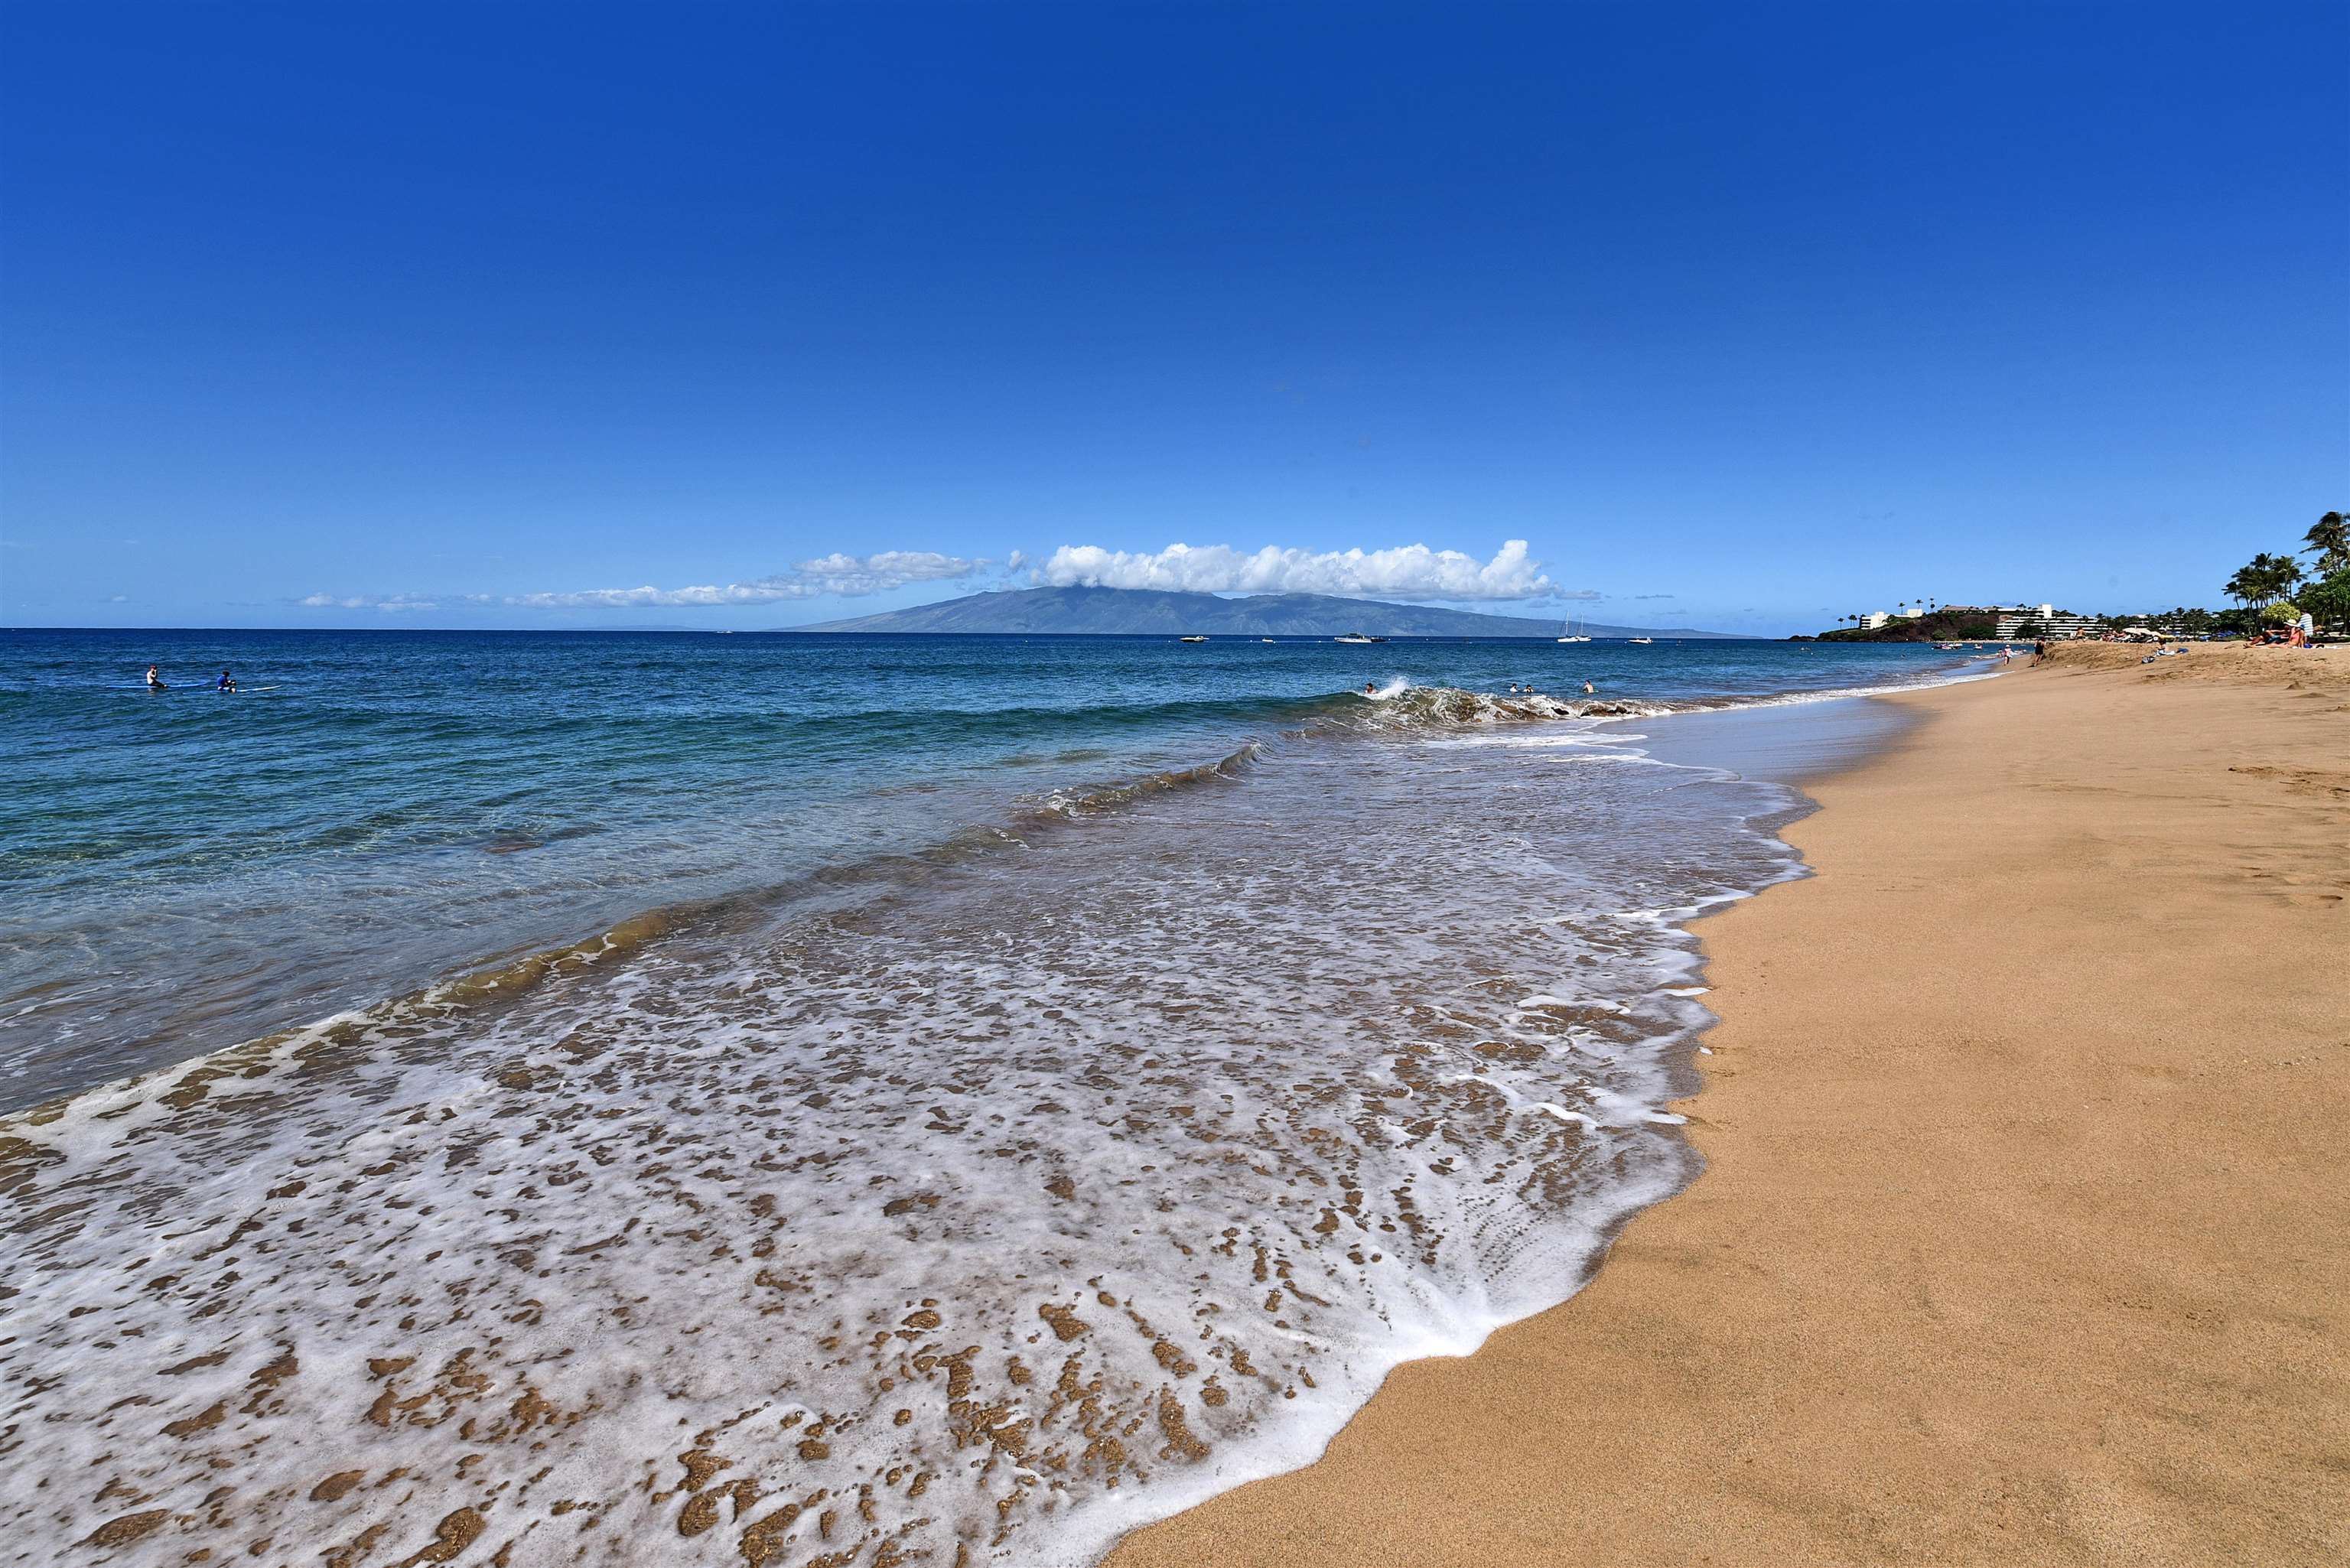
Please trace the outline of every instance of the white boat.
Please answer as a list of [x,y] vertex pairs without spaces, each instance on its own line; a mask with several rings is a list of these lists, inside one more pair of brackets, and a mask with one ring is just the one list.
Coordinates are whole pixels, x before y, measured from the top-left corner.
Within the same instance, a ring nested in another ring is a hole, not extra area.
[[1260,642],[1266,644],[1272,644],[1275,642],[1275,639],[1271,638],[1261,638]]
[[1333,640],[1339,644],[1366,645],[1384,642],[1386,639],[1368,636],[1358,632],[1336,636]]
[[1565,635],[1560,636],[1555,639],[1559,644],[1576,643],[1586,643],[1592,640],[1589,636],[1575,633],[1574,619],[1571,615],[1567,619],[1564,628]]
[[1203,643],[1210,639],[1204,635],[1185,635],[1179,638],[1179,641],[1184,643]]
[[1647,637],[1638,637],[1627,639],[1631,644],[1647,645],[1653,644],[1654,639]]

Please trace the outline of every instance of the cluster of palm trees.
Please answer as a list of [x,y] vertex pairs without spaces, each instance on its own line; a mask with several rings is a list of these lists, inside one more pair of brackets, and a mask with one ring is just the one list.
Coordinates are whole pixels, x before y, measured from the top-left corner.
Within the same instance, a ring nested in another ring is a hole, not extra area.
[[2290,599],[2304,577],[2303,566],[2294,556],[2265,553],[2257,554],[2251,562],[2237,570],[2223,586],[2227,597],[2247,606],[2263,606]]
[[[2304,610],[2322,625],[2350,620],[2350,517],[2339,511],[2329,511],[2305,532],[2302,550],[2293,554],[2261,553],[2230,577],[2222,590],[2232,599],[2269,619],[2293,619]],[[2307,566],[2296,557],[2299,554],[2314,557]]]

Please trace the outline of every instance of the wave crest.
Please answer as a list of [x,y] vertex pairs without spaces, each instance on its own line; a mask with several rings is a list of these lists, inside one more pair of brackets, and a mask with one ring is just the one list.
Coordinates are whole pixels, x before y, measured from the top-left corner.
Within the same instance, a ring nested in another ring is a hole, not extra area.
[[1334,727],[1363,732],[1373,732],[1585,719],[1655,716],[1675,711],[1671,705],[1592,698],[1578,700],[1532,692],[1503,696],[1442,686],[1420,687],[1399,681],[1375,691],[1351,694],[1347,703],[1327,716]]

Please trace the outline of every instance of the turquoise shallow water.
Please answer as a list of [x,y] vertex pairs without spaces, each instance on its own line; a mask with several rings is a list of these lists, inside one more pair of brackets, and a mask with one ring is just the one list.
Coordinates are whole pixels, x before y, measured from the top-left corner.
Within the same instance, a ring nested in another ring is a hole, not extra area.
[[[1580,1287],[1613,1226],[1691,1174],[1673,1106],[1709,1019],[1690,918],[1801,872],[1772,827],[1803,803],[1780,783],[1870,742],[1885,705],[1812,699],[1966,674],[1933,650],[1764,644],[1261,643],[1099,639],[11,634],[0,784],[0,1066],[19,1115],[0,1114],[0,1563],[47,1563],[134,1514],[139,1564],[293,1540],[369,1562],[413,1558],[453,1519],[480,1522],[473,1552],[522,1568],[842,1561],[1084,1565],[1131,1525],[1310,1459],[1401,1359],[1455,1353]],[[234,668],[249,695],[135,689],[151,659],[178,679]]]
[[[1350,714],[1364,680],[1506,695],[1519,682],[1582,705],[1585,679],[1606,702],[1699,704],[1908,680],[1952,662],[1931,649],[1744,642],[1654,645],[1403,640],[1367,648],[1296,641],[634,634],[14,631],[0,639],[0,1109],[394,995],[455,968],[586,935],[650,907],[764,888],[983,830],[1037,803],[1212,762],[1249,741]],[[160,662],[173,691],[151,695],[137,684],[148,662]],[[224,667],[248,689],[239,697],[207,690]]]

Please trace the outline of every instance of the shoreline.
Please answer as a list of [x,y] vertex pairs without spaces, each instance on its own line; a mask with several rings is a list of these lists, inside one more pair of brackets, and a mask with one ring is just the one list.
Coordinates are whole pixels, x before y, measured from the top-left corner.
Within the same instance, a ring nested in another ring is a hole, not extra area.
[[1800,785],[1820,808],[1781,830],[1814,871],[1697,923],[1718,1017],[1686,1116],[1706,1170],[1684,1192],[1634,1217],[1589,1284],[1563,1305],[1498,1330],[1476,1354],[1399,1367],[1313,1466],[1243,1487],[1125,1539],[1111,1568],[1190,1563],[1399,1563],[2337,1561],[2350,1547],[2350,1266],[2338,1241],[2350,1217],[2329,1137],[2350,1121],[2350,654],[2206,647],[2145,667],[2135,649],[2064,647],[2048,668],[1882,698],[1921,717],[1878,755]]
[[[1459,1352],[1566,1293],[1620,1218],[1686,1180],[1689,1150],[1663,1104],[1690,1086],[1674,1064],[1712,1017],[1694,997],[1687,912],[1800,870],[1769,827],[1791,794],[1674,768],[1611,767],[1596,727],[1495,724],[1492,694],[1437,686],[1409,707],[1411,743],[1270,747],[1246,794],[1165,789],[1096,830],[1057,831],[1017,857],[966,857],[845,919],[781,919],[748,934],[690,931],[608,974],[586,951],[483,976],[484,1009],[345,1022],[78,1099],[63,1119],[0,1131],[0,1183],[19,1199],[5,1376],[42,1428],[40,1464],[0,1490],[43,1542],[140,1544],[124,1558],[290,1538],[400,1552],[478,1525],[482,1552],[554,1563],[595,1544],[642,1563],[851,1551],[844,1528],[880,1554],[1088,1563],[1139,1519],[1317,1453],[1401,1356]],[[1635,726],[1788,744],[1866,705],[1840,702]],[[1597,1116],[1556,1090],[1565,1056]],[[1466,742],[1431,759],[1418,734]]]
[[[1305,732],[1284,722],[1227,739],[1228,751],[1170,769],[1118,774],[1047,789],[1031,801],[1003,803],[999,813],[954,821],[937,839],[840,862],[814,862],[779,881],[676,889],[675,896],[646,905],[615,902],[595,925],[545,921],[520,933],[508,929],[484,930],[482,949],[434,967],[392,973],[310,1012],[286,1012],[271,997],[257,1004],[265,1022],[255,1033],[215,1040],[188,1054],[111,1065],[116,1070],[45,1088],[26,1099],[11,1084],[30,1073],[26,1060],[0,1070],[0,1137],[11,1122],[51,1122],[89,1096],[127,1092],[174,1075],[217,1075],[207,1063],[275,1049],[336,1030],[500,991],[510,997],[538,975],[704,922],[810,897],[863,879],[882,887],[911,864],[954,858],[985,837],[1061,826],[1092,810],[1172,787],[1228,778],[1264,746]],[[1604,724],[1637,724],[1758,715],[1991,678],[1967,661],[1929,677],[1877,686],[1786,690],[1693,700],[1595,698],[1547,693],[1518,697],[1409,682],[1385,694],[1456,697],[1513,711],[1511,724],[1573,717]],[[1356,692],[1349,690],[1303,699],[1330,705],[1307,723],[1350,734]],[[174,1037],[199,1029],[219,1006],[207,999],[187,1023],[161,1033]],[[1476,733],[1473,722],[1463,720],[1461,733]]]

